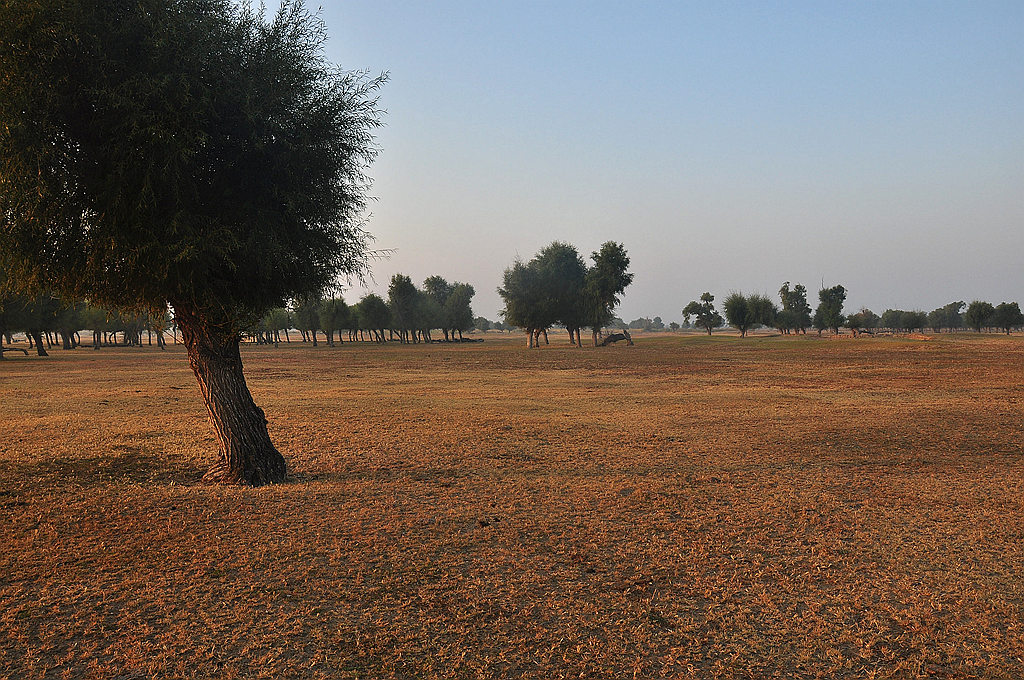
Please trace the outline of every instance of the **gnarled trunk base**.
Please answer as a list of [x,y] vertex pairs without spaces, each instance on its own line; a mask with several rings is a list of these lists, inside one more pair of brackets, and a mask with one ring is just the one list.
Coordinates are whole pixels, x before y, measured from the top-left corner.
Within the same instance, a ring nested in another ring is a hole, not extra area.
[[196,313],[176,308],[179,324],[192,368],[199,384],[220,446],[220,459],[203,478],[208,482],[257,486],[282,482],[286,479],[286,465],[283,457],[270,440],[264,411],[255,404],[245,381],[240,354],[240,336],[215,325]]

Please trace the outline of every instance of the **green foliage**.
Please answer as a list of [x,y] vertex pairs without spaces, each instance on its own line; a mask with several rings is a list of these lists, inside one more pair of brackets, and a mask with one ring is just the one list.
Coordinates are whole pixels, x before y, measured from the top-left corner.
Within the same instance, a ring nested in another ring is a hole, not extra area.
[[315,297],[307,296],[298,299],[294,301],[291,315],[297,329],[303,332],[314,332],[320,328],[319,309],[321,301]]
[[293,321],[292,316],[288,309],[284,307],[275,307],[268,310],[265,319],[265,325],[267,329],[273,332],[284,331],[293,327]]
[[901,326],[908,331],[913,331],[915,330],[923,332],[928,323],[927,314],[920,310],[906,311],[901,314]]
[[377,331],[381,334],[377,339],[383,341],[383,331],[391,325],[391,315],[388,305],[380,296],[371,293],[365,296],[358,305],[359,328]]
[[593,264],[587,271],[585,279],[586,299],[586,324],[596,331],[611,324],[614,308],[620,303],[620,298],[635,276],[628,271],[630,260],[623,245],[612,241],[603,243],[599,251],[591,253]]
[[20,284],[114,307],[189,307],[222,325],[238,328],[284,300],[319,293],[342,276],[364,269],[367,237],[358,225],[367,183],[363,168],[377,155],[371,132],[380,124],[375,95],[383,80],[340,71],[324,57],[325,31],[322,21],[299,2],[286,2],[268,21],[260,8],[227,0],[145,0],[138,2],[67,0],[46,3],[14,0],[0,4],[0,215],[0,249]]
[[771,326],[775,324],[779,310],[766,296],[758,294],[746,296],[739,292],[733,292],[723,301],[723,307],[728,323],[741,332],[743,338],[749,330],[760,325]]
[[881,326],[889,329],[895,332],[911,332],[916,330],[923,331],[925,327],[929,325],[929,319],[928,315],[922,311],[912,311],[887,309],[883,314],[880,320]]
[[964,321],[962,312],[966,304],[962,301],[956,301],[936,309],[928,314],[928,325],[936,332],[942,331],[940,329],[946,328],[952,331],[964,327]]
[[803,332],[812,325],[811,308],[807,301],[807,290],[802,284],[796,284],[794,288],[790,289],[790,284],[787,280],[782,286],[779,291],[783,307],[777,316],[775,326],[784,332],[796,331]]
[[700,302],[692,301],[681,311],[685,319],[688,324],[690,317],[695,317],[695,326],[704,328],[710,336],[713,328],[721,327],[724,323],[724,320],[714,307],[714,296],[708,292],[702,294]]
[[993,316],[995,312],[995,308],[991,303],[975,300],[968,305],[965,315],[966,320],[969,326],[979,333],[982,328],[990,325]]
[[391,326],[404,334],[417,328],[417,318],[418,297],[420,293],[416,288],[409,276],[401,274],[396,274],[392,276],[388,290],[388,305],[390,312]]
[[339,298],[332,298],[322,301],[318,306],[317,310],[318,325],[319,329],[325,332],[330,332],[339,331],[348,328],[350,324],[350,309],[343,299]]
[[812,322],[815,328],[822,330],[830,330],[835,333],[839,333],[839,328],[843,325],[844,321],[842,310],[846,297],[846,289],[841,285],[837,285],[830,288],[824,288],[819,291],[819,305],[816,310]]
[[531,332],[546,329],[559,322],[576,335],[582,326],[591,326],[595,332],[612,321],[612,311],[619,301],[619,297],[632,280],[632,274],[628,273],[629,259],[622,245],[607,241],[598,252],[592,253],[593,266],[587,268],[574,246],[556,241],[542,250],[528,263],[516,262],[503,273],[503,285],[497,290],[506,304],[502,314],[508,323]]
[[991,318],[991,324],[1003,330],[1007,335],[1014,329],[1024,325],[1024,315],[1021,311],[1017,302],[1002,302],[994,308]]
[[452,287],[452,291],[443,308],[444,319],[447,329],[461,332],[468,331],[474,327],[474,320],[471,305],[471,301],[475,294],[475,290],[470,284],[455,282]]
[[855,331],[863,330],[871,331],[878,328],[881,320],[879,316],[867,308],[862,308],[859,312],[849,315],[845,321],[845,326]]

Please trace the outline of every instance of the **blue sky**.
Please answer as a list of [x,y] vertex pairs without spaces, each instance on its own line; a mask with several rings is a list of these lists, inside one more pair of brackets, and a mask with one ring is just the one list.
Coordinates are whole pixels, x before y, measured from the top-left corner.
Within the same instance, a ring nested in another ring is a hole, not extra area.
[[[474,284],[475,310],[491,319],[498,315],[500,274],[517,256],[527,259],[552,240],[573,242],[585,256],[609,239],[626,244],[636,277],[619,310],[626,320],[642,315],[678,319],[684,304],[709,289],[720,300],[730,291],[775,293],[783,281],[802,282],[812,291],[840,282],[849,290],[848,307],[932,309],[954,299],[1024,300],[1024,277],[1020,263],[1024,234],[1024,2],[663,2],[341,2],[325,3],[329,57],[345,68],[390,72],[381,97],[387,126],[378,134],[382,155],[369,173],[375,178],[370,228],[378,248],[396,252],[374,266],[375,290],[384,290],[392,273],[405,272],[419,282],[433,273]],[[346,294],[354,301],[366,291],[357,287]]]

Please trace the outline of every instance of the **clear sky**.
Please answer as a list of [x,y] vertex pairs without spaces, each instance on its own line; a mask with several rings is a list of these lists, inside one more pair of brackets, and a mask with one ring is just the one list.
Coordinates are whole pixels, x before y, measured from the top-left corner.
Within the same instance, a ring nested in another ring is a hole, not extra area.
[[[393,272],[408,273],[418,284],[432,273],[476,286],[475,313],[497,319],[501,273],[517,256],[528,259],[553,239],[572,242],[586,258],[607,239],[625,244],[636,276],[618,311],[626,321],[643,315],[679,321],[684,304],[709,289],[719,301],[732,290],[773,294],[785,280],[806,284],[814,305],[819,284],[846,286],[848,307],[932,309],[955,299],[1024,300],[1024,1],[649,2],[407,2],[324,0],[322,14],[330,34],[329,57],[345,68],[391,73],[381,96],[386,125],[377,138],[383,152],[371,170],[375,200],[368,226],[378,248],[396,252],[374,266],[375,290],[384,291]],[[345,294],[353,302],[366,292],[358,287]]]

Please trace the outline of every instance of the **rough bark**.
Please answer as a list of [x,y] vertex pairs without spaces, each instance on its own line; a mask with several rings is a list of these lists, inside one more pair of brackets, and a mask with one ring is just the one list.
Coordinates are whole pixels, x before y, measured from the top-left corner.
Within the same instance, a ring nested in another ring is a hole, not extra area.
[[211,421],[219,442],[220,458],[203,479],[210,482],[256,486],[284,482],[286,475],[286,462],[270,440],[264,411],[255,404],[245,381],[240,353],[240,334],[209,321],[203,314],[177,308],[183,341],[210,415]]

